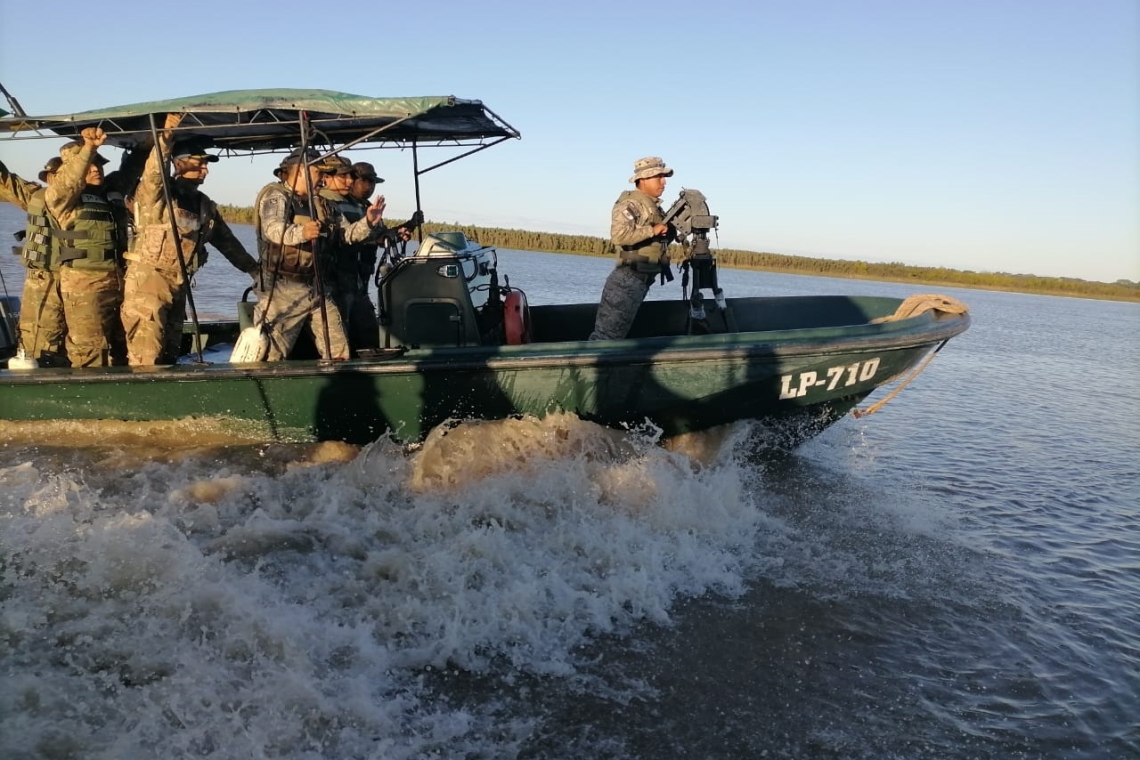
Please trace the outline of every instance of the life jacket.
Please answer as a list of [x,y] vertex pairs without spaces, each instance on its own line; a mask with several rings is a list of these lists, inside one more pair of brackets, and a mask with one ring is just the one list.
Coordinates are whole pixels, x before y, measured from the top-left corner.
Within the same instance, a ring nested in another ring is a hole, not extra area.
[[102,270],[109,271],[118,267],[121,255],[127,249],[127,217],[125,205],[111,201],[101,187],[88,185],[84,188],[74,216],[65,229],[54,230],[54,237],[57,242],[56,250],[60,264],[79,269]]
[[28,269],[45,270],[53,270],[56,263],[53,256],[53,239],[52,228],[55,226],[46,209],[46,189],[37,190],[29,199],[27,206],[27,223],[22,247],[19,251],[24,264]]
[[[174,218],[178,231],[182,256],[188,275],[194,275],[206,262],[208,254],[204,244],[211,234],[217,206],[201,192],[192,190],[173,193],[172,201]],[[139,226],[126,259],[148,262],[159,269],[168,269],[181,273],[181,267],[178,261],[178,251],[174,243],[169,220]]]
[[[659,238],[649,238],[633,245],[620,247],[621,260],[641,273],[657,274],[668,269],[669,264],[668,251],[668,244]],[[635,190],[627,190],[622,193],[615,205],[631,200],[640,210],[639,222],[651,226],[664,222],[664,211],[645,193]]]
[[311,217],[297,213],[297,196],[293,191],[282,183],[273,183],[260,190],[255,203],[255,225],[262,273],[269,276],[282,275],[289,279],[309,281],[315,276],[313,243],[306,243],[300,246],[285,245],[266,240],[261,233],[260,207],[263,200],[269,193],[277,193],[283,197],[285,204],[284,220],[286,224],[303,224],[310,221]]

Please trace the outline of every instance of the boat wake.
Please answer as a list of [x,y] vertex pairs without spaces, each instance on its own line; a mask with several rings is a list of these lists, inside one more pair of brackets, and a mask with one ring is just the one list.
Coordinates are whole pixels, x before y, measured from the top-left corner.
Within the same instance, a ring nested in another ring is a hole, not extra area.
[[361,449],[340,444],[288,445],[223,441],[212,434],[162,448],[154,430],[131,439],[77,447],[7,444],[0,472],[0,538],[5,600],[0,635],[6,645],[7,686],[0,700],[0,749],[5,756],[126,757],[159,751],[166,757],[410,757],[488,753],[509,756],[531,736],[542,717],[493,700],[452,708],[434,680],[441,673],[463,673],[507,684],[522,678],[557,679],[566,689],[585,682],[585,651],[601,636],[624,636],[640,624],[671,625],[671,610],[679,599],[713,593],[733,597],[743,593],[747,574],[769,559],[755,553],[759,535],[782,528],[754,505],[746,490],[747,471],[734,463],[732,434],[660,447],[651,431],[615,432],[567,416],[464,424],[438,431],[414,448],[383,440]]

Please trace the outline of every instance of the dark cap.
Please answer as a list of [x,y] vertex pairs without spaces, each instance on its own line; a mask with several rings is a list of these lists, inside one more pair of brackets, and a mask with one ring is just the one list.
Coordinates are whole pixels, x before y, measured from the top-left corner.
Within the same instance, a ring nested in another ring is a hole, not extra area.
[[301,148],[296,148],[281,161],[279,167],[275,168],[273,173],[280,178],[285,168],[301,163],[311,163],[315,161],[319,158],[319,154],[311,148],[306,148],[303,153]]
[[371,180],[380,183],[384,182],[383,178],[377,176],[374,168],[372,164],[367,162],[357,162],[351,166],[353,176],[358,179]]
[[209,141],[202,138],[193,137],[180,140],[175,142],[171,150],[171,155],[173,159],[181,159],[194,158],[204,162],[217,162],[220,157],[208,153],[206,148],[210,147]]
[[51,157],[45,165],[43,170],[39,172],[38,177],[39,181],[46,182],[48,175],[55,173],[62,166],[63,160],[59,157]]

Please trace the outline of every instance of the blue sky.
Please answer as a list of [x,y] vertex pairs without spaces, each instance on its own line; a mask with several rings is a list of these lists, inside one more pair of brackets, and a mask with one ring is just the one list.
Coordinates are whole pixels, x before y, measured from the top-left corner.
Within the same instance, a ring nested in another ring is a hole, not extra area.
[[[572,3],[423,1],[402,5],[197,0],[193,3],[0,2],[0,80],[31,114],[54,114],[231,89],[270,87],[322,88],[375,96],[448,95],[482,100],[524,136],[424,176],[422,202],[428,219],[607,236],[610,206],[627,184],[635,158],[660,154],[676,172],[665,192],[666,206],[684,186],[700,189],[720,219],[719,247],[1099,280],[1140,279],[1140,4],[1133,0],[853,0],[618,3],[587,0]],[[215,164],[205,190],[218,202],[250,206],[277,161],[238,157]],[[372,160],[388,181],[380,186],[394,218],[414,210],[410,154],[353,150],[352,160]],[[0,159],[24,176],[34,176],[58,141],[0,142]],[[351,18],[331,15],[339,8],[356,8]]]

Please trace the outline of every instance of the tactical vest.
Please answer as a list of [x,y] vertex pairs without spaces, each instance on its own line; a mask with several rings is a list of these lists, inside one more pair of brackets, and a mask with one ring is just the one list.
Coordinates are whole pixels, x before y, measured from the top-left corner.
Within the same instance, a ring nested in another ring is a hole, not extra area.
[[99,187],[89,185],[83,189],[75,215],[66,229],[55,230],[54,235],[58,243],[56,249],[60,264],[82,269],[110,271],[118,267],[120,256],[127,248],[126,236],[127,224],[125,207],[110,201]]
[[40,189],[29,198],[26,210],[28,216],[23,245],[20,254],[24,264],[28,269],[49,270],[54,269],[52,222],[46,208],[46,190]]
[[[620,252],[621,260],[641,273],[657,274],[669,266],[668,251],[668,244],[659,238],[649,238],[631,246],[621,246]],[[622,193],[615,205],[630,200],[639,208],[639,223],[651,226],[664,222],[664,211],[645,193],[635,190],[629,190]]]
[[[315,273],[313,248],[315,243],[306,243],[301,246],[284,245],[267,240],[261,235],[261,220],[258,214],[255,226],[259,248],[259,256],[263,274],[271,276],[283,275],[290,279],[311,280]],[[285,200],[286,208],[284,218],[285,224],[303,224],[311,220],[311,216],[296,214],[296,196],[291,189],[280,183],[273,183],[262,189],[255,202],[255,210],[259,212],[263,200],[268,193],[273,192],[281,194]]]
[[[370,253],[374,261],[376,244],[363,243],[351,244],[341,241],[332,264],[337,270],[356,277],[360,270],[360,260]],[[319,195],[327,205],[333,217],[341,217],[351,225],[365,217],[365,208],[351,198],[326,190],[322,190]]]
[[[190,193],[176,193],[172,199],[174,218],[179,236],[182,258],[186,266],[187,274],[191,276],[206,263],[207,255],[205,243],[210,236],[217,206],[202,193],[194,191]],[[174,244],[169,220],[140,226],[132,243],[127,259],[144,261],[160,269],[168,269],[179,272],[178,249]]]

